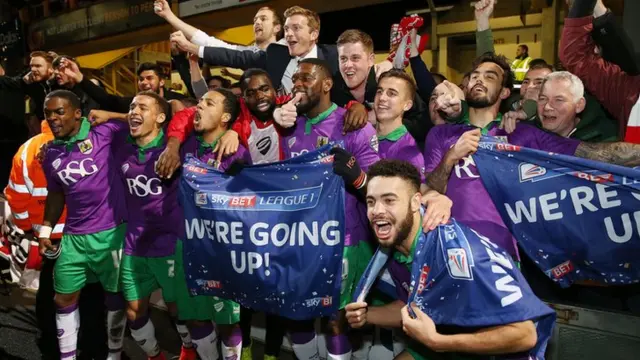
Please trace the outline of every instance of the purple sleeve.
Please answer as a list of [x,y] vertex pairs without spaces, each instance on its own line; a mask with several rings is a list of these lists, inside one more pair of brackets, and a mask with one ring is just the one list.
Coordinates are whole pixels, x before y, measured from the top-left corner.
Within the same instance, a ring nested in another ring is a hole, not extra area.
[[51,165],[52,159],[50,155],[50,151],[48,151],[42,164],[42,168],[47,182],[47,190],[50,192],[62,192],[63,190],[59,183],[58,184],[57,179],[55,176],[54,171]]
[[244,162],[249,165],[252,164],[252,160],[250,152],[243,146],[241,145],[240,144],[239,151],[242,151],[242,157],[241,157]]
[[367,171],[370,166],[380,160],[378,153],[378,141],[376,132],[372,125],[368,123],[364,128],[347,134],[346,143],[346,150],[350,152],[355,158],[363,171]]
[[[519,125],[513,133],[523,137],[522,142],[524,146],[528,146],[535,149],[544,151],[573,156],[580,142],[579,140],[569,138],[565,138],[555,134],[540,129],[534,126],[523,124],[524,126]],[[526,141],[525,136],[530,141]]]
[[425,165],[424,173],[428,174],[435,170],[435,169],[440,163],[444,157],[446,150],[444,149],[445,143],[443,138],[442,133],[446,128],[446,126],[440,125],[432,128],[428,134],[426,140],[425,148],[424,153],[424,167]]
[[109,120],[109,121],[96,127],[96,131],[99,131],[101,135],[105,137],[108,142],[115,143],[119,142],[119,140],[124,140],[128,134],[129,127],[127,123],[122,121],[114,120]]
[[424,156],[418,151],[416,146],[416,150],[410,150],[410,155],[409,153],[408,161],[417,168],[420,173],[422,183],[424,183],[426,179],[425,174],[425,165]]

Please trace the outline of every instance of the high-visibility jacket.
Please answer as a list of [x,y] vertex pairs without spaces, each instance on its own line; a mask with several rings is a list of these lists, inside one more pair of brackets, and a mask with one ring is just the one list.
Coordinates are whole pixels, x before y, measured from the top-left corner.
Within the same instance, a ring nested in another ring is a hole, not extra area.
[[515,80],[518,82],[522,82],[525,78],[527,72],[529,68],[529,63],[530,63],[532,59],[531,57],[527,57],[523,59],[516,59],[512,62],[511,67],[512,70],[514,74]]
[[[19,229],[26,231],[33,230],[37,236],[42,225],[47,194],[47,183],[44,172],[38,158],[41,147],[51,141],[54,137],[46,121],[41,121],[41,133],[26,141],[19,149],[13,159],[9,182],[4,192],[13,216],[13,222]],[[59,222],[53,227],[51,239],[61,239],[67,212],[65,208]],[[29,250],[29,259],[33,256],[38,258],[33,261],[40,262],[39,255],[37,251],[37,241],[31,244],[36,247],[35,255]]]

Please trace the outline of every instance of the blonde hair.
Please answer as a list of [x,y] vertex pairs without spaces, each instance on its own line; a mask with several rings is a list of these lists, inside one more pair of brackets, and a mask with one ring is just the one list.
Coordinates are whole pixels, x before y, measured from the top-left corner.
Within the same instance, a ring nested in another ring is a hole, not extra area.
[[311,10],[303,8],[299,6],[294,6],[287,9],[284,13],[285,19],[295,15],[301,15],[306,17],[310,30],[313,31],[315,30],[319,32],[320,30],[320,19],[317,13]]
[[369,53],[374,53],[374,44],[372,39],[370,35],[360,30],[356,29],[350,29],[343,32],[338,38],[337,42],[337,46],[348,44],[362,43],[365,50]]

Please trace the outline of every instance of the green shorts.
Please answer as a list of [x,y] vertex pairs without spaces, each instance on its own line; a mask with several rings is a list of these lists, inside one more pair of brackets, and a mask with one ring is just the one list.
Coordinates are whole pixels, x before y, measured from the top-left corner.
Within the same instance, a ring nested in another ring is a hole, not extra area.
[[126,224],[122,224],[116,227],[93,234],[76,235],[72,234],[64,234],[61,243],[62,248],[54,268],[54,286],[56,293],[69,294],[79,291],[88,283],[100,282],[105,290],[109,292],[120,292],[119,279],[122,250],[126,228]]
[[240,308],[239,304],[229,300],[220,299],[216,297],[199,295],[195,296],[191,295],[186,282],[186,277],[183,264],[183,242],[178,239],[175,249],[175,290],[178,313],[179,320],[196,320],[205,321],[212,320],[217,324],[224,325],[237,324],[240,319]]
[[497,357],[490,355],[477,355],[460,353],[442,352],[436,352],[419,343],[415,341],[411,341],[410,345],[404,350],[412,356],[414,360],[495,360]]
[[373,255],[373,247],[368,241],[361,241],[355,246],[345,246],[343,251],[342,270],[342,278],[340,298],[340,309],[342,309],[348,304],[353,302],[353,294],[369,262]]
[[176,301],[176,281],[175,270],[176,262],[174,254],[164,257],[144,257],[128,255],[124,254],[122,259],[121,266],[121,278],[123,294],[127,301],[133,301],[148,298],[156,289],[162,289],[163,298],[165,302],[171,303]]

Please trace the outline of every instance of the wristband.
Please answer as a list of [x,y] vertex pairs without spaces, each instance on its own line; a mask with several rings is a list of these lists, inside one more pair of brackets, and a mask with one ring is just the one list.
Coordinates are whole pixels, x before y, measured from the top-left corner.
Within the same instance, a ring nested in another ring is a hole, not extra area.
[[52,227],[42,225],[39,230],[38,238],[50,238],[50,236],[52,232]]
[[361,104],[358,101],[352,100],[350,101],[346,104],[344,108],[347,110],[349,110],[352,106],[356,104]]
[[353,183],[354,188],[358,190],[364,187],[366,183],[367,179],[367,176],[365,172],[363,171]]

